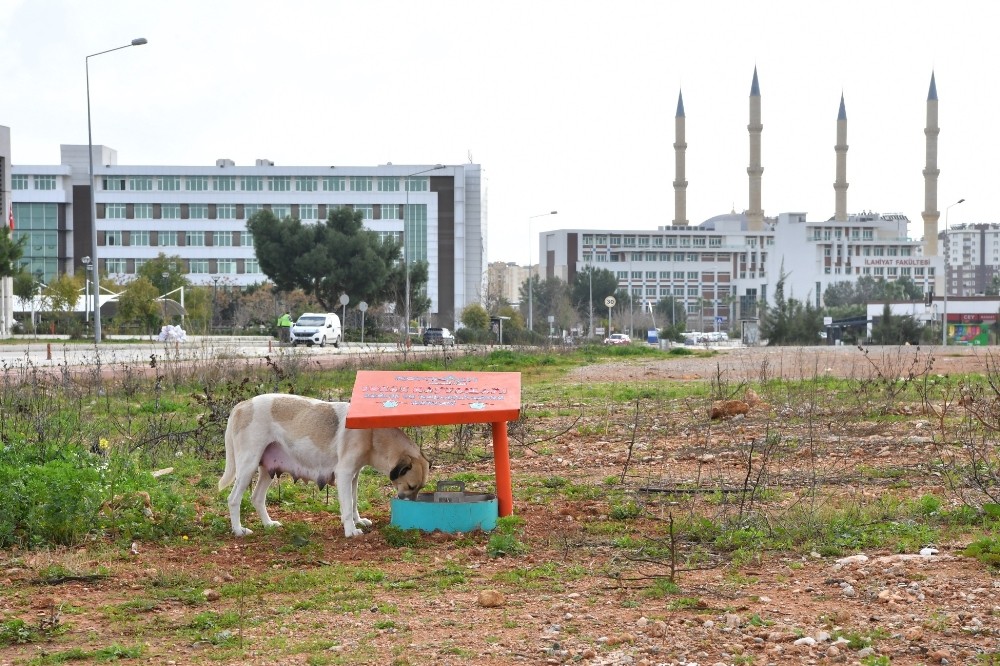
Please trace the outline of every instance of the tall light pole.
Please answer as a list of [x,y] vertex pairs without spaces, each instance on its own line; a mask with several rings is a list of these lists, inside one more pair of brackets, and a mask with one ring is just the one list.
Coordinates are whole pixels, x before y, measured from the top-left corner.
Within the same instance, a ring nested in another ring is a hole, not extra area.
[[212,275],[213,287],[213,292],[212,313],[210,325],[210,334],[213,327],[216,314],[217,306],[217,286],[220,279],[220,275]]
[[550,212],[529,216],[528,221],[529,251],[529,260],[528,264],[529,274],[529,298],[528,323],[529,335],[533,330],[533,255],[531,249],[532,245],[531,226],[531,220],[540,217],[552,215],[556,215],[558,211],[550,211]]
[[147,43],[146,38],[135,38],[128,44],[85,56],[87,109],[90,191],[90,206],[92,233],[92,252],[91,257],[93,264],[92,278],[93,282],[94,304],[93,308],[94,320],[94,334],[95,344],[99,344],[101,340],[101,326],[99,298],[99,263],[94,172],[94,165],[89,84],[89,58],[130,47],[143,45]]
[[90,292],[89,288],[90,284],[90,272],[91,268],[90,266],[91,260],[89,256],[85,256],[80,259],[85,267],[85,300],[84,304],[85,314],[85,321],[89,326],[90,316]]
[[590,258],[590,263],[588,267],[589,287],[589,323],[588,338],[592,338],[594,334],[593,327],[593,287],[592,283],[593,273],[593,250],[592,248]]
[[438,164],[432,167],[404,176],[404,186],[406,198],[403,214],[403,251],[405,282],[405,309],[404,313],[405,317],[404,327],[405,335],[404,339],[408,349],[410,340],[409,335],[410,311],[410,282],[409,255],[408,248],[410,243],[407,232],[407,220],[409,212],[409,196],[410,186],[409,179],[415,176],[445,168],[444,164]]
[[950,244],[948,240],[948,231],[949,227],[948,220],[948,215],[951,207],[962,203],[966,200],[963,198],[946,207],[944,239],[945,249],[944,284],[943,298],[942,329],[942,345],[947,347],[947,303],[950,261]]

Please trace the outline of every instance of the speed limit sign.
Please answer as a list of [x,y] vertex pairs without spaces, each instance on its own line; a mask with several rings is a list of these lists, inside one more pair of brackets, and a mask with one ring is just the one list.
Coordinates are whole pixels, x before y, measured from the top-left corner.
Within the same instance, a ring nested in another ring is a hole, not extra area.
[[611,308],[615,306],[616,304],[616,300],[614,296],[609,296],[605,298],[604,303],[606,307]]

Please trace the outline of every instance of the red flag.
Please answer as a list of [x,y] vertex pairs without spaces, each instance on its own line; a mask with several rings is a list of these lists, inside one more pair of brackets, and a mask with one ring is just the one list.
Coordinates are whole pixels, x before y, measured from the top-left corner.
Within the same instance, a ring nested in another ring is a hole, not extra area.
[[14,231],[14,219],[12,207],[12,203],[10,204],[9,205],[9,227],[10,231]]

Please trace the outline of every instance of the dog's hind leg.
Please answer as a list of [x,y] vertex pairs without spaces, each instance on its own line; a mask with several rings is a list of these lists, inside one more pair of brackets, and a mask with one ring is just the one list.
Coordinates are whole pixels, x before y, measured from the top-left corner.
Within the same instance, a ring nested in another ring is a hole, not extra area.
[[258,480],[251,495],[251,502],[260,517],[264,527],[280,527],[282,523],[271,519],[268,513],[266,505],[266,498],[268,489],[272,482],[272,478],[264,466],[259,466]]
[[234,484],[228,497],[228,505],[230,514],[232,531],[236,536],[240,537],[252,534],[252,530],[242,526],[240,513],[242,498],[252,479],[252,471],[248,474],[239,469],[236,474]]
[[359,493],[358,489],[361,470],[359,470],[353,477],[351,482],[353,487],[352,496],[354,500],[353,505],[353,517],[356,524],[367,528],[372,526],[372,521],[366,518],[362,518],[359,514],[358,505],[358,501]]

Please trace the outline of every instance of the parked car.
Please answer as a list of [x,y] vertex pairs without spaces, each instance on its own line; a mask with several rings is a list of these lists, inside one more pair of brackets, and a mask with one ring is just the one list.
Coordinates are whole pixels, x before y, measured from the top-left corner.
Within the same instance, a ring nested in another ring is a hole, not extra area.
[[631,343],[631,339],[627,334],[621,333],[614,333],[604,340],[604,344],[609,345],[626,345]]
[[290,340],[293,347],[299,344],[305,344],[310,347],[315,344],[324,347],[328,342],[338,348],[342,339],[342,330],[339,316],[332,313],[303,313],[292,326],[290,332]]
[[430,345],[455,346],[455,338],[448,328],[435,328],[426,328],[423,335],[423,345]]

